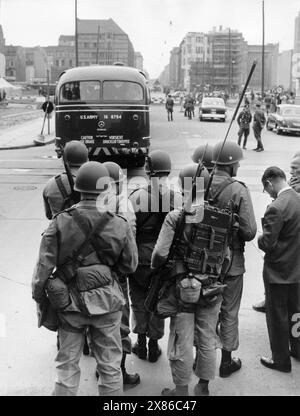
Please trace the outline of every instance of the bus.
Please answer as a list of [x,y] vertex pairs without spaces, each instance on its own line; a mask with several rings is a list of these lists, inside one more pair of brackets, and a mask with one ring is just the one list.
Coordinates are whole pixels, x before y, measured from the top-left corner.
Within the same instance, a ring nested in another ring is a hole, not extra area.
[[56,144],[57,155],[61,155],[61,147],[71,140],[80,140],[87,146],[89,153],[89,159],[98,161],[113,160],[126,167],[135,166],[143,166],[150,147],[150,131],[149,114],[150,94],[145,73],[135,68],[116,65],[96,66],[78,67],[66,70],[60,76],[57,84],[55,96]]

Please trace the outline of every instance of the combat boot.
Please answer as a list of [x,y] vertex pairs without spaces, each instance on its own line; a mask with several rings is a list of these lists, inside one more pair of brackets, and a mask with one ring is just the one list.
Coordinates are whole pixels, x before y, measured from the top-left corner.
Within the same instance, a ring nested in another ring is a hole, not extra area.
[[156,362],[161,354],[161,350],[158,344],[158,341],[153,339],[149,339],[148,346],[148,358],[149,362]]
[[138,356],[141,359],[145,360],[147,357],[146,337],[146,334],[138,334],[138,338],[137,342],[133,345],[132,350],[132,352]]

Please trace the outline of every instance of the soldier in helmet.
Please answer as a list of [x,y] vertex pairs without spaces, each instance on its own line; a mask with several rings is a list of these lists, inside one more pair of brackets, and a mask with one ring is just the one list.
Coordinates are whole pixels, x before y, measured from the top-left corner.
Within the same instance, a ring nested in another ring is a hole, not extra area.
[[201,161],[210,174],[211,170],[212,171],[213,166],[212,159],[212,155],[213,147],[207,144],[205,145],[201,145],[196,148],[193,153],[192,158],[193,162],[198,164]]
[[[136,233],[136,218],[131,204],[127,197],[127,189],[125,189],[124,184],[126,178],[120,166],[114,162],[109,161],[102,164],[107,168],[111,181],[109,192],[100,194],[97,200],[97,206],[99,210],[109,210],[126,218],[132,230],[134,237]],[[129,336],[130,330],[129,322],[130,314],[130,309],[129,305],[127,276],[123,276],[119,278],[120,285],[123,291],[125,302],[122,313],[121,328],[122,347],[123,353],[121,367],[123,378],[123,385],[133,387],[140,383],[140,377],[138,373],[132,374],[127,373],[125,364],[127,355],[131,353],[131,340]],[[96,372],[97,379],[100,376],[96,370]]]
[[[192,303],[193,299],[183,298],[177,294],[176,309],[176,314],[170,318],[170,331],[168,345],[168,356],[175,389],[165,388],[162,392],[162,396],[189,396],[188,385],[191,379],[193,367],[193,355],[194,335],[198,349],[198,355],[195,373],[199,380],[194,389],[195,396],[209,396],[208,384],[210,380],[214,379],[216,362],[216,338],[215,333],[221,302],[221,294],[220,292],[210,304]],[[194,230],[193,226],[202,221],[202,217],[197,215],[198,208],[201,204],[201,194],[202,196],[202,209],[204,202],[204,190],[208,183],[209,179],[208,171],[204,168],[200,175],[203,179],[203,185],[196,189],[192,195],[192,205],[189,206],[192,178],[194,178],[198,167],[197,163],[184,167],[180,172],[179,179],[181,188],[184,194],[185,207],[187,212],[180,242],[176,247],[175,264],[170,273],[174,282],[174,291],[179,282],[175,279],[186,276],[186,256],[190,242],[194,248],[197,243],[193,238]],[[167,259],[176,229],[179,225],[181,210],[172,210],[166,217],[153,252],[151,266],[156,269],[161,266]],[[194,276],[192,286],[200,293],[195,293],[198,300],[200,296],[201,285]]]
[[[146,165],[146,172],[150,179],[150,184],[134,191],[129,197],[136,215],[136,240],[138,248],[139,258],[139,264],[136,272],[129,277],[129,292],[131,301],[133,320],[133,332],[138,334],[137,341],[131,350],[141,359],[147,359],[151,362],[156,362],[161,354],[161,350],[158,344],[158,340],[162,338],[164,334],[164,320],[151,315],[145,308],[144,303],[147,296],[150,279],[150,274],[151,254],[160,231],[162,224],[167,213],[172,210],[176,201],[176,195],[169,187],[167,182],[168,176],[171,170],[171,161],[168,153],[161,150],[156,150],[149,153]],[[149,339],[147,351],[147,336]]]
[[213,178],[209,196],[213,204],[220,208],[226,207],[230,202],[235,212],[239,217],[239,227],[237,232],[232,236],[232,256],[231,265],[226,275],[224,282],[227,286],[223,293],[223,299],[220,316],[220,336],[222,344],[222,355],[220,369],[219,368],[220,377],[227,377],[241,368],[241,360],[231,356],[232,352],[238,349],[239,344],[238,321],[238,316],[242,294],[243,284],[243,275],[245,271],[244,247],[246,241],[251,241],[255,236],[257,229],[251,198],[250,194],[245,184],[235,179],[240,163],[243,158],[243,154],[239,145],[233,142],[227,141],[222,149],[223,142],[220,142],[215,145],[213,151],[213,163],[216,163],[216,170]]
[[[121,361],[122,349],[120,326],[124,298],[117,281],[118,277],[133,273],[137,266],[137,250],[132,231],[126,219],[108,211],[102,212],[97,209],[96,201],[99,194],[106,190],[110,180],[107,169],[100,162],[85,162],[78,171],[75,182],[75,189],[81,193],[81,201],[76,205],[56,215],[43,235],[40,247],[39,255],[32,279],[32,297],[38,303],[44,303],[46,294],[58,312],[60,347],[55,361],[57,372],[54,395],[76,395],[79,387],[80,375],[79,361],[83,349],[85,329],[89,326],[94,356],[97,362],[97,369],[100,375],[98,382],[99,395],[122,395]],[[59,287],[57,291],[52,288]]]
[[[47,218],[50,219],[59,212],[71,206],[76,202],[72,200],[72,189],[66,172],[62,172],[61,174],[57,175],[49,180],[46,185],[43,192],[43,196],[45,212]],[[88,161],[88,151],[86,146],[82,143],[76,140],[72,140],[66,144],[64,150],[65,158],[70,168],[72,175],[75,181],[76,174],[80,166],[84,163]]]

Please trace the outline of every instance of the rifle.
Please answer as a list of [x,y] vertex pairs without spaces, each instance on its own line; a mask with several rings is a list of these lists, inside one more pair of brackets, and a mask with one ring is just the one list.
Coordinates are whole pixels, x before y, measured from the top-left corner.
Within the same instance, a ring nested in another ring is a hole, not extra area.
[[179,242],[181,238],[185,225],[185,218],[187,213],[191,206],[193,198],[196,188],[196,178],[200,177],[201,173],[204,168],[203,162],[204,158],[205,152],[204,153],[201,160],[198,165],[197,169],[194,176],[192,180],[192,187],[190,191],[188,200],[183,209],[180,216],[179,222],[177,225],[167,259],[163,265],[153,271],[150,275],[151,280],[148,293],[144,305],[147,310],[152,313],[155,313],[159,295],[159,293],[165,281],[170,279],[169,275],[174,266],[176,250]]
[[204,199],[207,200],[215,171],[216,169],[217,163],[223,150],[226,141],[230,130],[234,120],[235,120],[237,114],[240,106],[245,94],[253,73],[257,63],[258,62],[254,60],[247,79],[242,92],[238,103],[234,113],[227,131],[224,140],[214,164],[213,168],[211,172],[209,180],[208,185],[205,192]]
[[77,203],[79,202],[81,197],[80,192],[75,191],[74,188],[74,179],[68,162],[65,156],[63,144],[62,146],[61,142],[57,143],[58,140],[56,140],[56,142],[60,150],[63,161],[64,166],[65,170],[68,180],[71,189],[71,193],[70,198],[73,202],[73,203]]

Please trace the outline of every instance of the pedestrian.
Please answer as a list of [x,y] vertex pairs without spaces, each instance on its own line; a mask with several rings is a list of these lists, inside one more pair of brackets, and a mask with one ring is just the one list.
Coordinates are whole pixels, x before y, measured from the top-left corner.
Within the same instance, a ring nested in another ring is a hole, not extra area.
[[186,115],[190,121],[192,118],[193,101],[193,98],[190,96],[189,95],[185,102],[185,105]]
[[257,146],[254,150],[258,152],[264,151],[264,148],[262,142],[261,136],[261,132],[264,127],[266,123],[266,119],[264,113],[261,109],[261,103],[257,101],[256,105],[256,109],[253,118],[253,129],[254,135],[257,141]]
[[255,236],[257,229],[250,193],[245,184],[235,179],[243,156],[241,148],[236,143],[228,141],[224,145],[220,155],[223,142],[219,142],[214,146],[212,163],[216,163],[216,170],[212,182],[209,197],[219,209],[227,207],[229,203],[233,204],[234,210],[239,218],[239,227],[238,232],[233,235],[232,242],[232,258],[231,265],[223,282],[227,285],[223,293],[223,298],[220,315],[220,339],[222,343],[222,353],[221,362],[219,370],[220,377],[227,377],[241,368],[242,363],[239,358],[232,357],[232,352],[238,349],[239,345],[239,337],[238,318],[243,288],[243,276],[245,272],[245,266],[244,249],[246,241],[251,241]]
[[[151,268],[151,256],[162,225],[165,217],[169,211],[174,208],[176,201],[176,194],[169,188],[167,180],[171,170],[171,159],[167,152],[160,150],[150,151],[146,167],[146,172],[149,177],[150,181],[149,185],[140,188],[134,191],[129,197],[136,215],[136,239],[139,257],[139,262],[138,267],[134,273],[129,276],[129,291],[131,302],[133,323],[132,328],[133,333],[137,333],[137,342],[133,345],[132,352],[137,355],[140,359],[148,359],[151,363],[156,362],[161,354],[161,350],[158,344],[158,340],[162,338],[164,334],[164,320],[149,313],[145,308],[144,303],[147,296],[150,282]],[[147,346],[147,337],[149,340]]]
[[201,145],[197,147],[194,151],[192,156],[192,160],[193,162],[199,164],[197,163],[202,162],[204,166],[208,171],[210,174],[213,168],[212,157],[213,147],[207,144],[205,145]]
[[243,109],[238,116],[237,120],[238,126],[239,124],[238,139],[238,144],[240,147],[242,138],[244,135],[243,148],[245,151],[246,149],[247,139],[249,135],[250,131],[250,124],[252,120],[252,116],[249,107],[249,105],[245,105]]
[[262,221],[263,233],[258,239],[258,247],[265,252],[263,274],[266,302],[266,318],[272,358],[262,357],[260,361],[266,367],[283,372],[291,372],[291,356],[300,360],[300,338],[298,332],[293,330],[293,326],[299,318],[300,314],[300,259],[299,255],[300,249],[300,196],[287,184],[285,174],[279,167],[273,166],[266,169],[262,177],[263,189],[269,194],[273,201],[267,208]]
[[[107,170],[112,181],[108,192],[100,194],[97,200],[97,208],[100,210],[107,210],[113,212],[126,218],[135,238],[136,230],[136,220],[133,208],[127,196],[126,181],[126,177],[118,164],[110,161],[102,164]],[[119,279],[120,285],[122,289],[125,301],[125,304],[123,308],[121,322],[121,334],[123,355],[122,356],[121,367],[123,378],[123,385],[127,387],[133,387],[140,383],[140,377],[138,373],[132,374],[127,373],[126,368],[126,359],[127,355],[131,354],[132,348],[130,336],[130,326],[129,322],[130,316],[130,312],[128,292],[128,280],[127,276],[120,276]],[[100,376],[96,370],[96,372],[97,379]]]
[[[293,157],[290,164],[290,171],[291,177],[289,183],[292,189],[293,189],[298,193],[300,194],[300,152],[297,152]],[[264,313],[266,312],[266,303],[265,298],[264,300],[253,305],[252,308],[256,311]]]
[[167,111],[168,121],[173,121],[173,113],[174,101],[171,95],[169,94],[167,99],[166,102],[165,107]]
[[[221,302],[221,292],[216,296],[212,302],[204,303],[200,296],[200,285],[197,279],[203,272],[203,264],[199,263],[199,267],[191,268],[187,265],[195,264],[195,250],[200,252],[202,240],[205,236],[202,229],[202,239],[195,235],[202,220],[197,219],[198,200],[204,187],[194,190],[192,197],[192,205],[188,206],[189,195],[192,191],[191,186],[192,180],[197,172],[198,164],[193,164],[183,168],[179,173],[180,186],[184,194],[185,206],[187,213],[184,218],[183,230],[175,249],[175,261],[170,273],[170,279],[176,293],[175,312],[170,319],[170,330],[168,344],[168,355],[173,381],[175,385],[174,389],[165,388],[162,392],[163,396],[189,396],[188,386],[191,379],[193,367],[193,353],[194,337],[198,348],[197,361],[195,373],[199,380],[194,389],[195,396],[209,396],[208,382],[214,379],[216,362],[216,328]],[[174,210],[167,215],[153,252],[151,265],[154,269],[158,268],[166,262],[175,232],[180,225],[182,210]],[[181,282],[187,283],[187,274],[192,281],[191,286],[196,288],[194,292],[191,288],[190,296],[184,297],[176,288],[182,287]],[[209,174],[205,168],[200,174],[206,187],[209,181]]]
[[81,193],[81,201],[76,205],[56,215],[43,235],[38,258],[32,281],[32,297],[39,305],[45,301],[47,295],[51,303],[57,310],[60,347],[56,357],[56,376],[54,396],[73,396],[77,394],[80,380],[80,371],[79,362],[83,347],[85,330],[89,326],[93,351],[97,364],[97,369],[100,375],[98,382],[98,395],[122,395],[121,363],[122,349],[120,327],[124,299],[118,281],[118,277],[134,272],[137,266],[137,249],[130,226],[124,218],[110,212],[102,212],[97,209],[96,201],[99,194],[107,189],[109,179],[107,169],[98,162],[85,162],[78,171],[75,182],[75,189]]
[[[50,179],[47,183],[43,191],[43,198],[45,214],[50,221],[54,215],[72,206],[75,202],[72,197],[73,190],[66,171],[63,172]],[[66,162],[69,166],[72,178],[74,182],[78,170],[82,164],[88,161],[88,152],[87,148],[83,143],[76,140],[72,140],[65,145],[64,151],[64,155]]]
[[265,97],[264,101],[265,103],[265,107],[267,115],[269,114],[271,106],[271,97],[268,93]]

